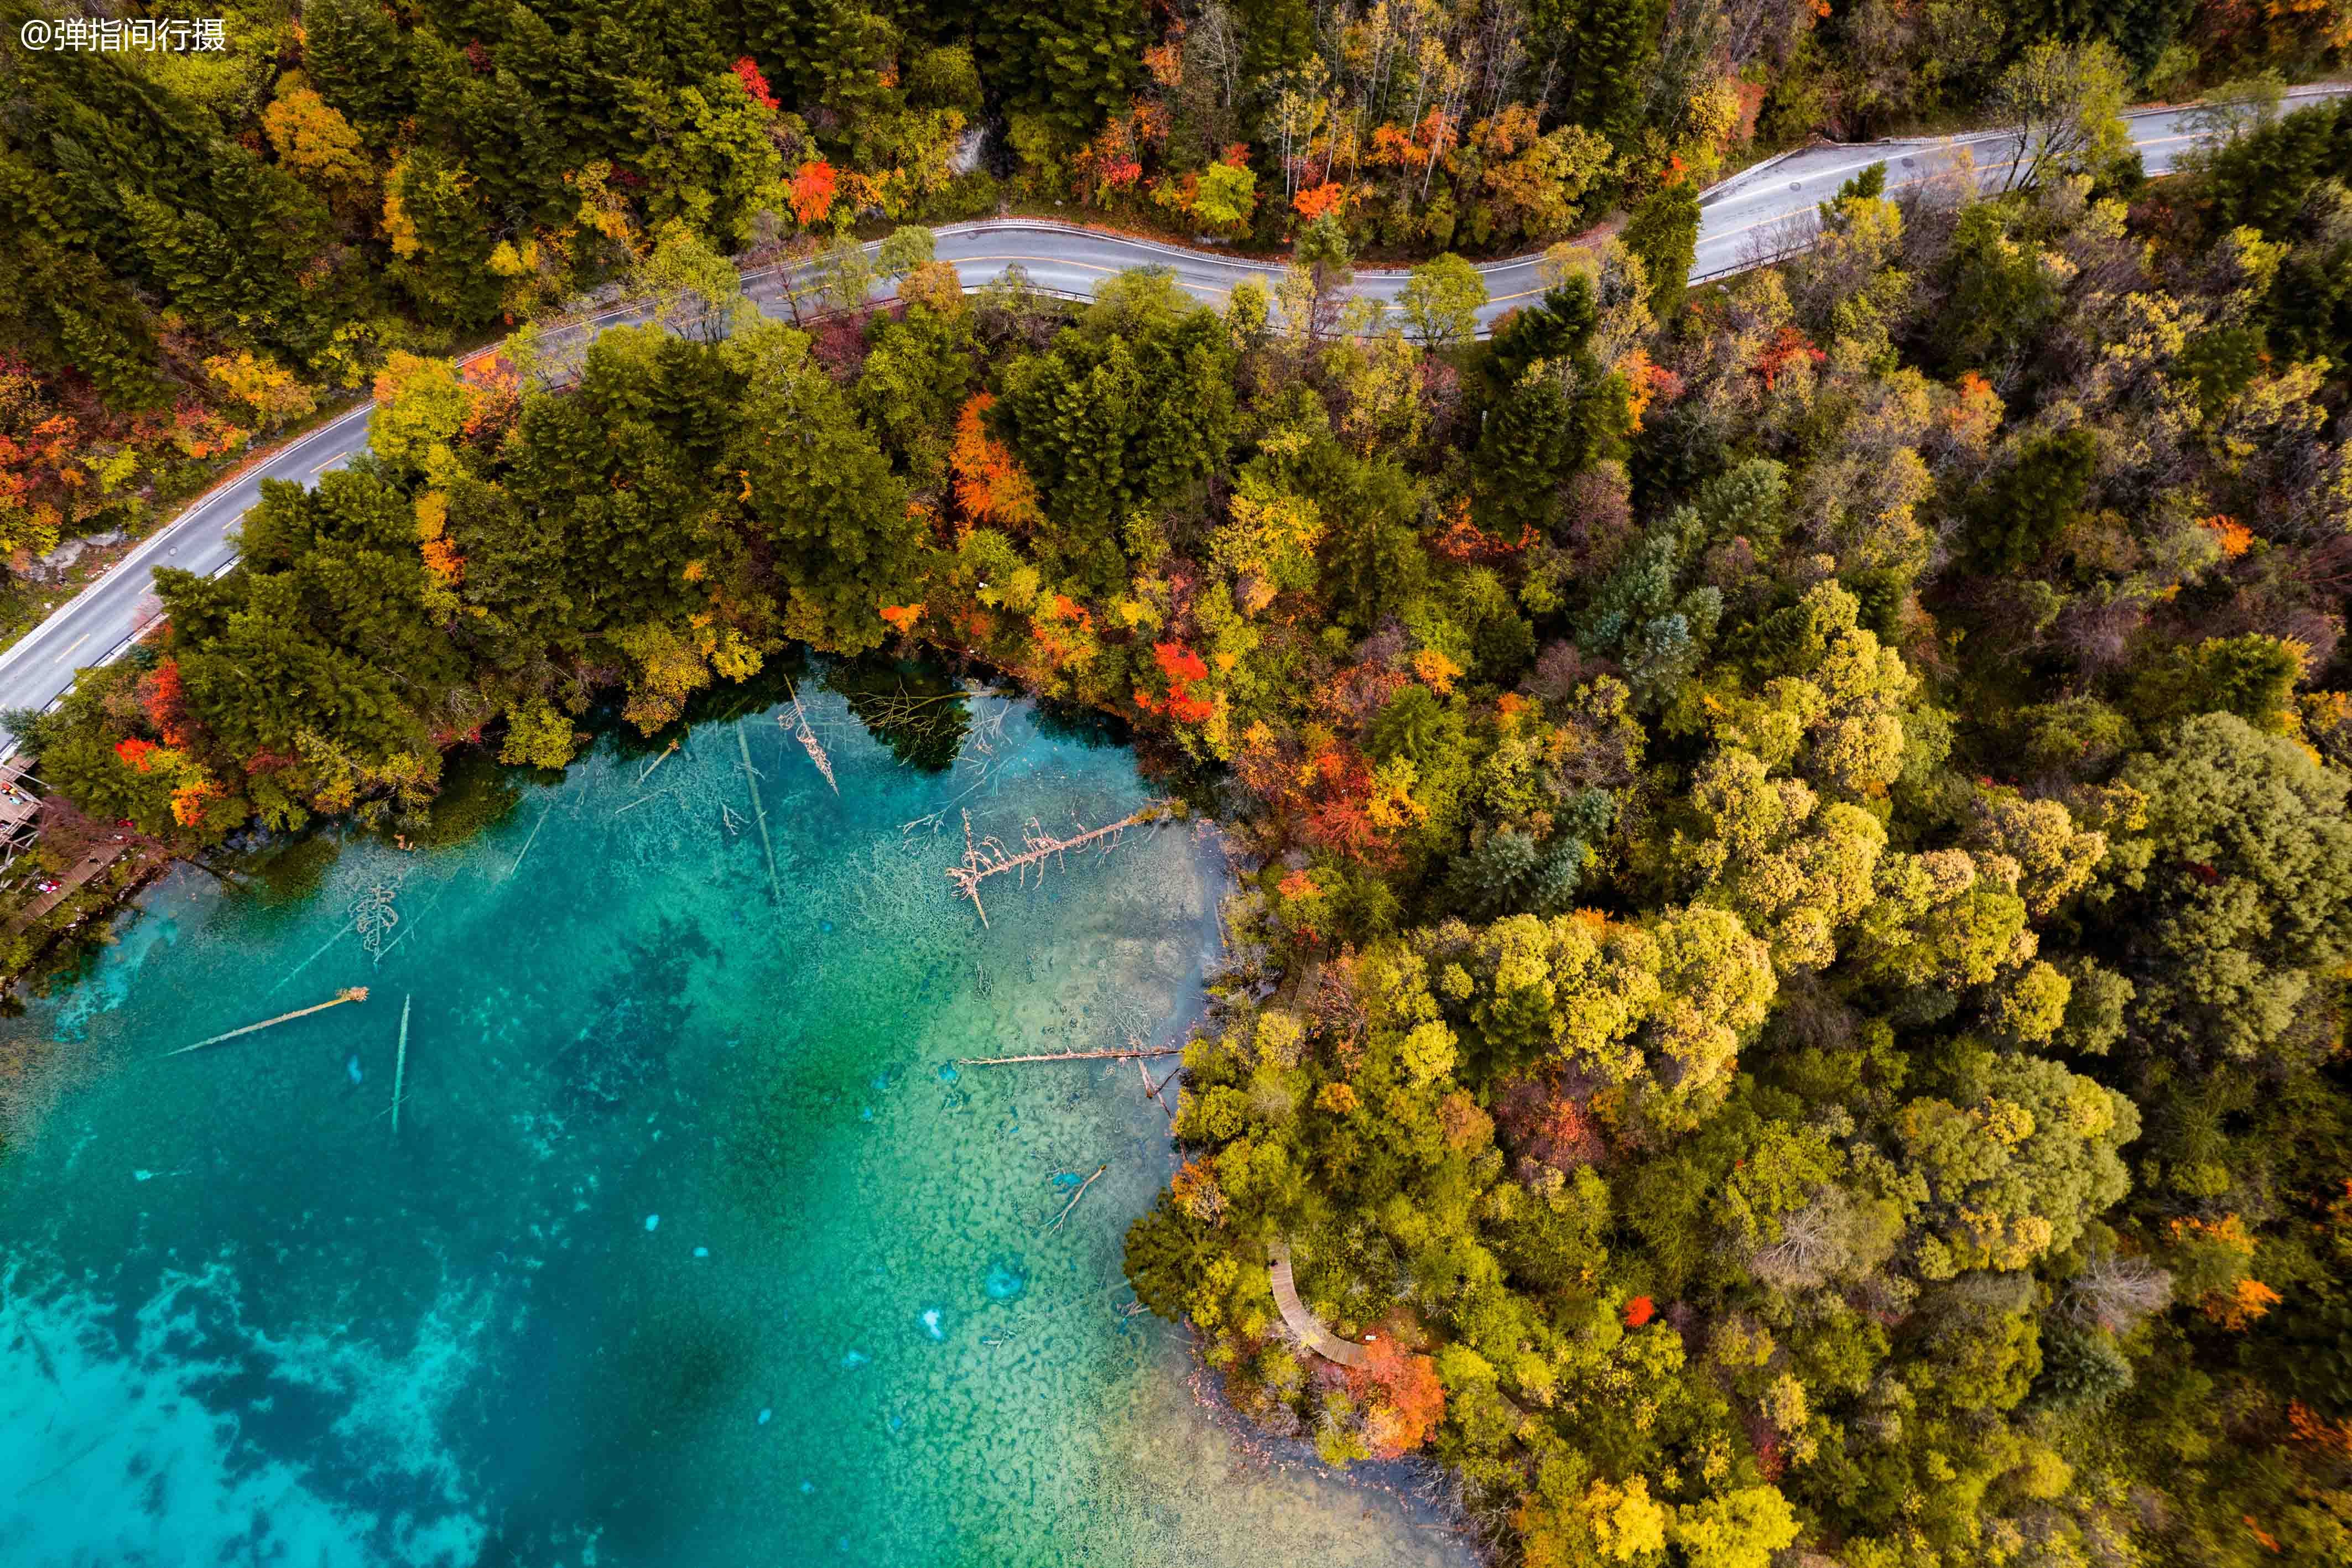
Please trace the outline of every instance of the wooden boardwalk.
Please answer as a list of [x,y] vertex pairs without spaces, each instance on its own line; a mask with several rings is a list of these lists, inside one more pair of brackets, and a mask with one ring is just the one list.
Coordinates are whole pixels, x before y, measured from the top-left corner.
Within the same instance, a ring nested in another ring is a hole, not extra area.
[[47,914],[134,847],[129,842],[121,840],[94,844],[79,862],[58,878],[58,885],[50,892],[39,896],[0,932],[0,941],[9,940]]
[[1274,1297],[1285,1323],[1295,1338],[1308,1348],[1336,1364],[1352,1367],[1366,1364],[1370,1355],[1365,1346],[1344,1339],[1330,1331],[1306,1308],[1297,1291],[1290,1250],[1286,1242],[1277,1241],[1269,1246],[1269,1266]]

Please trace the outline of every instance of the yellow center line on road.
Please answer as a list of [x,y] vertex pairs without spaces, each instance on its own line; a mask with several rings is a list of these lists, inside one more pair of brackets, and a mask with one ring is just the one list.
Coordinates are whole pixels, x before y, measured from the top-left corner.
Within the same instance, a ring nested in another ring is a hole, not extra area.
[[[1781,222],[1799,215],[1801,209],[1794,208],[1704,238],[1706,243],[1720,242],[1760,226]],[[1898,190],[1923,183],[1942,174],[1959,172],[1962,167],[1958,160],[1951,160],[1941,169],[1892,182],[1886,189]],[[2136,151],[2179,142],[2201,140],[2201,133],[2185,133],[2133,143]],[[1968,165],[1969,172],[1982,175],[2015,167],[2022,160],[2013,159],[1999,162]],[[1808,177],[1816,180],[1846,172],[1848,167],[1862,168],[1868,164],[1844,166]]]
[[1116,273],[1126,269],[1063,259],[1020,255],[984,255],[973,256],[950,258],[950,265],[968,263],[1015,263],[1059,266],[1105,273]]
[[[944,258],[951,266],[990,263],[1030,264],[1074,268],[1110,276],[1119,275],[1135,268],[1104,266],[1060,258],[1016,255],[983,255]],[[1230,295],[1230,289],[1219,286],[1203,284],[1201,287],[1214,294]]]
[[1802,208],[1791,208],[1726,231],[1719,235],[1704,236],[1706,241],[1716,242],[1731,238],[1758,227],[1784,222],[1801,215]]
[[[1703,236],[1702,243],[1718,243],[1761,226],[1785,222],[1802,215],[1803,206],[1788,209],[1718,234]],[[1960,172],[1963,165],[1955,160],[1942,169],[1893,182],[1885,189],[1898,190],[1923,183],[1942,174]],[[2014,167],[2021,160],[2014,159],[1997,163],[1968,165],[1968,171],[1980,175]],[[1815,180],[1826,178],[1831,174],[1846,172],[1842,168],[1813,176]],[[2150,142],[2137,145],[2158,145],[2161,142]],[[2184,137],[2167,140],[2189,140]],[[1821,204],[1809,202],[1806,205]]]
[[89,640],[90,633],[86,633],[52,660],[53,664],[61,663],[83,643]]
[[[1717,234],[1702,235],[1701,244],[1717,245],[1762,226],[1784,223],[1801,217],[1806,206],[1818,204],[1809,202]],[[1941,174],[1960,172],[1960,164],[1955,160],[1944,168],[1891,183],[1887,189],[1897,190],[1922,183]],[[1540,296],[1547,290],[1539,288],[1493,298],[1488,303],[1497,305]],[[2020,160],[2013,159],[1999,163],[1969,165],[1969,171],[1979,175],[2015,166]],[[1867,168],[1870,164],[1844,165],[1808,176],[1809,180],[1822,180],[1854,168]],[[2193,136],[2185,135],[2137,144],[2140,146],[2161,145],[2172,141],[2195,140]]]

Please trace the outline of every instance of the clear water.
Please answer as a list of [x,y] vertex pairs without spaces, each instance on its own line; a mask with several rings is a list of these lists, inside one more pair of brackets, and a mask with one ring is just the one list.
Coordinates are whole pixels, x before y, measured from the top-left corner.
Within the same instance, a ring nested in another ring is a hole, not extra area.
[[[495,820],[442,847],[316,843],[239,888],[183,872],[151,893],[88,978],[3,1027],[56,1040],[44,1077],[12,1092],[16,1145],[0,1173],[0,1556],[12,1568],[68,1564],[1028,1564],[1460,1563],[1451,1541],[1383,1495],[1300,1467],[1253,1467],[1193,1399],[1174,1332],[1121,1313],[1120,1236],[1167,1173],[1166,1124],[1129,1063],[954,1069],[955,1057],[1103,1047],[1180,1031],[1215,941],[1221,858],[1191,825],[1149,829],[1026,887],[992,882],[987,930],[941,874],[962,852],[964,810],[982,833],[1115,821],[1146,798],[1125,752],[1045,728],[1027,707],[983,699],[952,771],[903,768],[829,696],[810,699],[841,785],[836,797],[771,714],[702,727],[656,771],[606,742],[551,788],[484,770],[449,803]],[[168,1061],[165,1051],[359,986],[370,998]],[[410,1007],[405,1097],[396,1140],[389,1116],[403,1001]],[[352,911],[371,895],[397,916],[368,952]],[[1046,1226],[1087,1173],[1109,1166],[1058,1231]],[[756,785],[773,847],[772,882],[751,799]]]

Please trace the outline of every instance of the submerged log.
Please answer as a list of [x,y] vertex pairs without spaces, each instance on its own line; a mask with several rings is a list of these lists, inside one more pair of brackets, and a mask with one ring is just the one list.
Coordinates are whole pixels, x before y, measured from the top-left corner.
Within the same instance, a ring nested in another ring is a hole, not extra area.
[[1110,1061],[1160,1057],[1181,1053],[1182,1046],[1087,1051],[974,1059],[957,1059],[957,1066],[982,1066],[1080,1061]]
[[641,786],[662,763],[679,749],[680,742],[678,738],[674,737],[664,750],[652,759],[641,772],[637,783]]
[[1160,1084],[1154,1085],[1150,1071],[1139,1057],[1135,1062],[1144,1091],[1144,1098],[1158,1103],[1166,1114],[1172,1128],[1176,1114],[1174,1107],[1160,1092],[1183,1069],[1181,1061]]
[[946,868],[945,874],[957,884],[960,894],[971,899],[985,928],[988,923],[979,887],[985,879],[1009,872],[1016,872],[1024,886],[1028,871],[1034,866],[1042,875],[1047,862],[1105,841],[1104,850],[1114,848],[1127,829],[1163,819],[1171,813],[1171,801],[1154,801],[1118,821],[1060,839],[1045,833],[1034,819],[1024,832],[1024,852],[1014,854],[992,835],[974,840],[969,812],[962,813],[968,848],[962,864]]
[[340,941],[341,936],[351,933],[358,924],[355,916],[332,936],[274,984],[268,994],[272,994],[297,976]]
[[1083,1182],[1062,1209],[1045,1228],[1045,1233],[1049,1234],[1058,1228],[1085,1195],[1087,1191],[1108,1168],[1106,1163]]
[[163,1054],[166,1058],[193,1051],[236,1038],[350,1002],[365,1001],[369,993],[365,987],[353,987],[339,991],[332,999],[222,1033]]
[[408,1040],[411,1005],[414,995],[404,995],[396,1059],[394,1092],[391,1110],[393,1137],[396,1140],[399,1129],[399,1113],[404,1095],[405,1053]]
[[543,810],[541,818],[527,839],[524,846],[506,875],[509,879],[518,873],[552,810],[552,801]]
[[746,732],[738,725],[737,732],[741,756],[741,765],[744,770],[769,874],[776,910],[780,915],[784,908],[771,836],[760,791],[760,776],[752,762]]
[[793,708],[793,720],[788,724],[782,714],[778,716],[779,726],[788,730],[802,746],[811,760],[837,797],[840,793],[830,758],[810,724],[796,690],[788,678],[786,684]]

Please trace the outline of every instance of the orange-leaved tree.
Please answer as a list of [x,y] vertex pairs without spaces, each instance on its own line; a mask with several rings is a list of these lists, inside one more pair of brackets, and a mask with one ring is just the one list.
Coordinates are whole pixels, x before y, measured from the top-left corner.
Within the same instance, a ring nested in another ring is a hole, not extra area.
[[995,401],[992,394],[981,392],[968,400],[960,413],[950,458],[957,503],[971,521],[1014,528],[1033,528],[1044,520],[1034,484],[1009,447],[988,429],[987,416]]
[[812,226],[824,219],[832,209],[838,184],[837,172],[824,160],[817,159],[803,162],[794,172],[789,186],[789,200],[795,217],[803,227]]
[[752,99],[765,109],[772,111],[778,110],[780,106],[766,78],[751,57],[746,55],[736,59],[731,68]]
[[1213,701],[1194,691],[1197,683],[1206,682],[1208,666],[1197,653],[1180,642],[1163,642],[1154,645],[1154,660],[1167,685],[1164,697],[1154,697],[1145,686],[1139,685],[1132,695],[1139,708],[1147,713],[1165,713],[1183,723],[1197,724],[1206,722],[1215,712]]
[[1383,1331],[1368,1343],[1366,1362],[1348,1373],[1351,1394],[1366,1406],[1364,1436],[1375,1459],[1395,1458],[1420,1449],[1434,1436],[1445,1410],[1445,1395],[1433,1358],[1410,1352],[1392,1335]]

